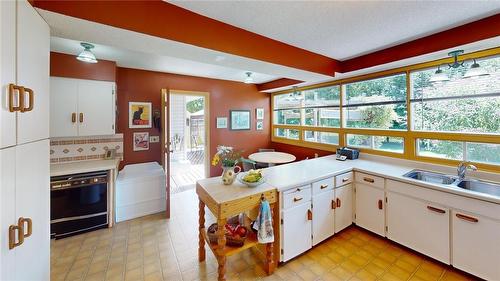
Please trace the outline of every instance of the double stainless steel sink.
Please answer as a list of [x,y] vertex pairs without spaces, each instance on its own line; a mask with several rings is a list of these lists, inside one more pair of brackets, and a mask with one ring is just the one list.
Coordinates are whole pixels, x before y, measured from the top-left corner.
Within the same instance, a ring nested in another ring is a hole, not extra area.
[[417,180],[431,183],[449,185],[464,189],[496,196],[500,196],[500,184],[493,183],[479,180],[471,179],[464,179],[460,180],[458,176],[448,175],[434,172],[419,170],[413,170],[403,175],[403,176]]

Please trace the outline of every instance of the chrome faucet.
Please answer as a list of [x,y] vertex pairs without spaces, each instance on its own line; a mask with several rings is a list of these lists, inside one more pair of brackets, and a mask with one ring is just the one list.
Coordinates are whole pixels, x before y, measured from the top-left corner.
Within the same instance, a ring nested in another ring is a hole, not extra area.
[[466,172],[468,169],[473,171],[477,171],[477,167],[472,164],[469,162],[461,162],[458,167],[457,169],[459,180],[464,180],[466,175]]

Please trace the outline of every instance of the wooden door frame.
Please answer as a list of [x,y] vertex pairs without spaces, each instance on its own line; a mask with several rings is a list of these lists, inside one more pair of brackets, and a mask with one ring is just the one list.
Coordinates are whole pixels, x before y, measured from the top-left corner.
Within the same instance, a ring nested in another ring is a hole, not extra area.
[[169,174],[170,170],[169,165],[170,159],[170,154],[166,154],[166,142],[165,135],[170,139],[169,124],[163,124],[165,121],[165,117],[170,115],[170,108],[168,103],[172,94],[195,96],[199,96],[204,98],[204,125],[205,129],[204,162],[205,177],[210,177],[210,92],[179,90],[173,90],[165,88],[161,90],[161,117],[162,127],[161,141],[162,165],[164,168],[167,176],[167,191],[166,198],[167,202],[166,211],[167,218],[170,218],[170,176]]

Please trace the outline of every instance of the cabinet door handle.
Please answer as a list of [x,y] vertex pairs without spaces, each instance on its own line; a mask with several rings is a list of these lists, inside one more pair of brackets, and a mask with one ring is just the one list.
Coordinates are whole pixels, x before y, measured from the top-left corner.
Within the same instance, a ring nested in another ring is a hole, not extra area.
[[[24,106],[24,98],[25,88],[11,83],[10,85],[9,83],[9,111],[12,112],[18,111],[22,111],[22,110]],[[18,101],[17,106],[14,106],[15,94],[17,90],[18,94]]]
[[378,200],[378,209],[382,210],[383,208],[383,200]]
[[331,203],[331,209],[336,209],[337,206],[335,200],[332,200]]
[[338,197],[336,200],[337,207],[339,207],[340,209],[341,205],[341,201]]
[[427,209],[431,211],[443,214],[447,212],[446,211],[435,207],[429,206],[427,206]]
[[304,198],[300,197],[296,198],[298,197],[294,197],[293,201],[294,199],[294,202],[296,202],[300,201]]
[[321,184],[320,189],[324,189],[328,187],[328,185],[322,185]]
[[34,104],[34,94],[33,90],[28,88],[24,88],[24,90],[28,95],[28,99],[29,105],[28,107],[24,107],[24,91],[23,94],[23,99],[22,97],[23,104],[22,108],[19,110],[22,112],[28,112],[33,110]]
[[[22,227],[18,225],[10,225],[9,228],[9,250],[21,245],[24,241],[23,227]],[[17,241],[19,242],[16,242],[16,233],[17,231],[17,237],[18,237]]]
[[[32,232],[32,222],[31,218],[27,218],[21,217],[18,220],[18,226],[22,228],[24,231],[24,229],[28,229],[27,230],[26,234],[23,230],[23,239],[31,236]],[[27,228],[25,228],[25,223],[27,223]]]
[[84,115],[85,114],[81,113],[79,115],[79,122],[82,123],[84,122]]
[[457,218],[467,221],[474,223],[477,223],[479,220],[476,218],[457,213],[456,216]]
[[313,214],[311,210],[309,209],[308,208],[307,217],[308,220],[312,220]]
[[365,177],[362,179],[366,182],[373,183],[376,181],[374,179],[366,177]]
[[72,123],[75,123],[76,121],[76,113],[72,113],[71,118]]
[[349,178],[343,178],[342,181],[342,183],[346,183],[345,182],[349,181]]

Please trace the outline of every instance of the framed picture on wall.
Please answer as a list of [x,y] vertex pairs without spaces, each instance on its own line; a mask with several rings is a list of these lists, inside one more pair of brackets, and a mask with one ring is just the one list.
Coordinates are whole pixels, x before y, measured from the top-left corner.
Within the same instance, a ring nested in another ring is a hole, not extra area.
[[220,129],[227,128],[227,117],[217,117],[216,120],[216,128]]
[[251,126],[250,119],[250,110],[230,110],[230,129],[233,130],[250,130]]
[[256,119],[259,120],[263,120],[264,118],[264,108],[257,108],[256,111]]
[[256,124],[256,130],[263,130],[263,121],[257,121]]
[[129,128],[152,128],[152,104],[149,102],[129,102]]
[[149,133],[147,132],[134,132],[133,135],[133,151],[140,151],[149,150]]

